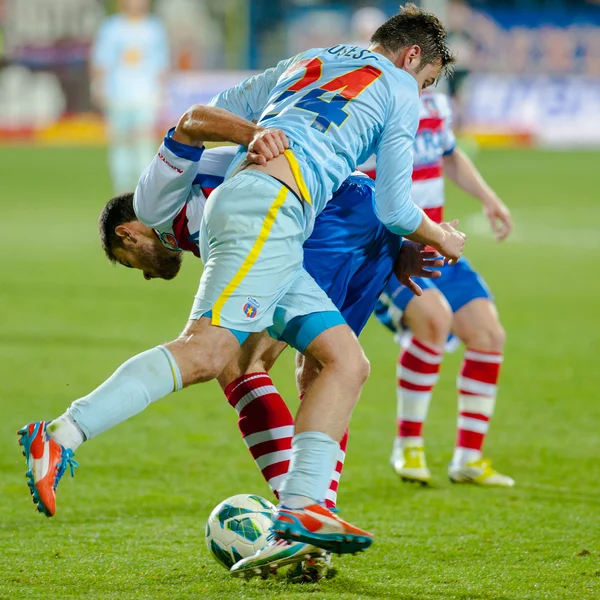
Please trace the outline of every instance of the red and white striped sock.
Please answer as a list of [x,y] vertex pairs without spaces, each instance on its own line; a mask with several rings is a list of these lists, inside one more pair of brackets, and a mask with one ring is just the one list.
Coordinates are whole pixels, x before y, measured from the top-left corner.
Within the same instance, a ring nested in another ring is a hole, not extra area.
[[423,447],[422,429],[428,410],[434,387],[438,380],[440,368],[443,358],[443,349],[424,343],[413,337],[405,350],[400,353],[397,369],[397,421],[398,429],[396,441],[403,447]]
[[259,372],[245,375],[231,382],[224,391],[229,403],[239,415],[238,425],[244,440],[257,465],[272,491],[278,498],[278,490],[288,470],[291,453],[292,438],[294,434],[294,420],[285,402],[276,389],[268,373]]
[[340,442],[338,460],[334,469],[330,485],[325,497],[325,505],[329,508],[335,508],[337,501],[337,493],[340,479],[344,464],[349,432],[347,428]]
[[458,426],[456,446],[452,461],[452,467],[461,467],[469,462],[479,460],[482,455],[481,450],[489,427],[489,423],[494,411],[497,389],[497,384],[503,357],[502,353],[484,352],[468,349],[457,380],[458,394]]

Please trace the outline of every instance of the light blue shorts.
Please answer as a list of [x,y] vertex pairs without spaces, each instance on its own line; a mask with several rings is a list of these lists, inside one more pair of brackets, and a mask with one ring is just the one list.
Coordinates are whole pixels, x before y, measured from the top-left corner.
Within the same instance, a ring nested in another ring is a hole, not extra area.
[[[195,319],[209,315],[214,325],[229,329],[242,344],[248,334],[268,329],[273,336],[283,339],[301,351],[321,332],[335,325],[345,322],[332,302],[303,267],[303,245],[305,236],[304,207],[298,197],[279,181],[261,172],[250,169],[237,174],[217,188],[210,196],[206,205],[200,237],[201,256],[205,266],[190,317]],[[324,318],[306,316],[329,312],[335,313]]]
[[148,104],[129,105],[113,104],[109,105],[106,113],[107,121],[110,127],[111,137],[125,136],[142,131],[147,131],[153,135],[158,121],[159,113],[159,105],[150,103]]

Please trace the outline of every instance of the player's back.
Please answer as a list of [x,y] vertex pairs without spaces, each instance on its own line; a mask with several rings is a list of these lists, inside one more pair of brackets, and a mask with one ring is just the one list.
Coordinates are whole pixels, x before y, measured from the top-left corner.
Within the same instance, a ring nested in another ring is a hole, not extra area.
[[[417,114],[414,107],[418,104],[418,91],[415,79],[409,74],[399,69],[383,55],[354,46],[339,45],[330,48],[309,50],[281,75],[269,98],[268,104],[261,118],[261,124],[285,130],[298,161],[316,213],[320,212],[326,203],[361,161],[377,150],[385,126],[406,127],[408,138],[415,135]],[[404,112],[407,116],[404,124],[399,125],[397,117]]]

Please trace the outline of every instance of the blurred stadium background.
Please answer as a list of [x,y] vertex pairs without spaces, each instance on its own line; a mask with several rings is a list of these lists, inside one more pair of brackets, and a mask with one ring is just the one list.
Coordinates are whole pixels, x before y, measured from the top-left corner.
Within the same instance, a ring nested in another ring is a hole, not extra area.
[[[460,96],[458,121],[463,129],[484,144],[509,144],[554,146],[600,146],[600,2],[593,0],[426,0],[426,5],[446,16],[459,62],[454,84]],[[192,102],[203,102],[225,87],[240,80],[245,71],[268,68],[283,58],[309,47],[322,47],[349,40],[365,44],[376,24],[396,10],[399,0],[157,0],[152,5],[167,30],[170,52],[170,69],[160,115],[164,124],[171,124]],[[0,141],[25,141],[51,143],[103,143],[103,129],[90,97],[88,61],[94,37],[105,16],[116,9],[115,0],[0,0]]]
[[[30,420],[56,417],[74,399],[87,394],[127,358],[180,332],[198,281],[199,265],[189,259],[175,282],[147,282],[127,269],[111,268],[99,248],[96,218],[112,191],[107,165],[104,122],[90,92],[89,57],[98,29],[117,4],[98,0],[0,0],[0,209],[2,264],[0,283],[0,407],[3,425],[0,449],[0,598],[121,599],[227,598],[410,599],[576,600],[600,598],[598,518],[598,377],[600,282],[593,257],[600,246],[599,162],[600,136],[600,3],[590,0],[427,1],[427,6],[445,15],[459,59],[453,90],[462,146],[473,153],[481,172],[513,211],[516,231],[503,245],[495,244],[477,204],[449,185],[447,216],[458,217],[469,235],[467,255],[489,282],[509,337],[497,409],[485,451],[518,483],[511,491],[450,486],[445,475],[455,436],[456,412],[455,376],[461,352],[447,356],[426,427],[428,458],[435,480],[431,489],[402,486],[387,463],[394,433],[396,345],[382,326],[371,321],[361,339],[373,370],[355,414],[339,498],[345,517],[375,531],[377,541],[365,556],[334,559],[339,575],[319,585],[289,586],[284,579],[246,584],[229,579],[204,548],[203,525],[214,504],[241,492],[270,494],[237,435],[235,415],[214,383],[179,392],[78,450],[79,470],[60,484],[58,516],[49,521],[33,512],[13,431]],[[191,103],[203,101],[245,76],[302,49],[352,40],[363,44],[380,20],[395,11],[399,1],[239,0],[156,0],[152,7],[167,29],[170,59],[155,142]],[[291,351],[274,368],[274,379],[287,401],[296,404]]]

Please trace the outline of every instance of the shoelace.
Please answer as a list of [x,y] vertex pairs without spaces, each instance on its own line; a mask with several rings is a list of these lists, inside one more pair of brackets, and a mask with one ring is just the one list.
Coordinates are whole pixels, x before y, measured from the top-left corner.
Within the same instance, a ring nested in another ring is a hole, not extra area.
[[61,453],[61,460],[57,467],[57,474],[54,483],[54,489],[56,489],[58,483],[64,474],[68,466],[69,467],[71,476],[74,477],[74,473],[75,469],[79,467],[78,462],[73,458],[74,454],[72,450],[68,449],[63,449]]
[[284,539],[278,538],[276,537],[275,533],[272,528],[266,538],[267,542],[267,545],[291,545],[289,544],[291,543]]

